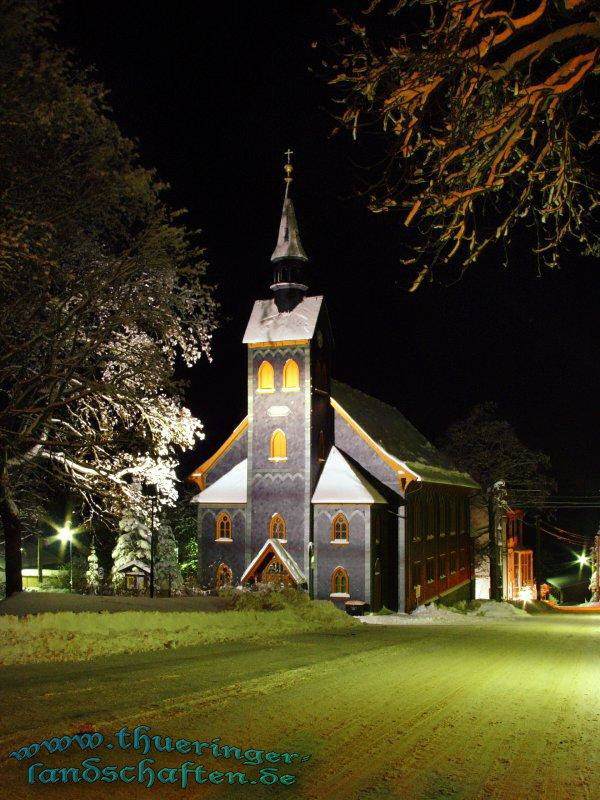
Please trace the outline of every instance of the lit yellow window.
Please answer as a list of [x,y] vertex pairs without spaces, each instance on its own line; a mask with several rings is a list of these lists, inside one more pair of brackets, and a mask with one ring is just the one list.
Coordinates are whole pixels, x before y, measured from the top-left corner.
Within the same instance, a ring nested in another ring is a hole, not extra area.
[[274,514],[271,519],[269,525],[269,537],[282,541],[286,541],[286,526],[284,518],[279,514]]
[[338,567],[332,572],[331,585],[331,594],[349,594],[349,577],[347,572],[343,567]]
[[222,512],[217,516],[215,525],[216,529],[215,536],[216,540],[223,539],[232,539],[232,523],[231,518],[228,513]]
[[343,513],[339,513],[333,518],[331,525],[331,541],[336,542],[343,542],[347,543],[349,540],[349,526],[347,518]]
[[274,391],[274,370],[272,365],[268,361],[263,361],[258,370],[258,391],[269,392]]
[[280,430],[275,430],[271,437],[270,446],[270,460],[278,461],[287,459],[287,445],[285,433]]
[[283,370],[283,389],[289,391],[294,390],[298,390],[300,386],[299,369],[297,362],[292,359],[288,359],[285,363]]

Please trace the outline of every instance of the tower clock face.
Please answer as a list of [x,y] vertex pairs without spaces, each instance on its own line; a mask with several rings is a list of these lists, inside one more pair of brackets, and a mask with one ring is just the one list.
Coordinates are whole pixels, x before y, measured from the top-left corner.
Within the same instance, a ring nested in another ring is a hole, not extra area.
[[323,345],[323,335],[321,331],[319,330],[317,334],[317,344],[320,349]]

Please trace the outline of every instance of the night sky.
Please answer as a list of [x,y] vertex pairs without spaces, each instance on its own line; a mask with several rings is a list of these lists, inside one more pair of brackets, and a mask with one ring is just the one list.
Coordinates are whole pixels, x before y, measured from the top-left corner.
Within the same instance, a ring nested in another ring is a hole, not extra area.
[[[292,190],[303,243],[311,261],[310,293],[325,293],[335,336],[334,376],[399,408],[431,441],[438,441],[449,423],[463,416],[475,403],[495,399],[527,445],[549,453],[561,494],[597,494],[599,423],[597,397],[598,274],[593,259],[566,257],[562,270],[539,276],[526,239],[508,271],[491,254],[460,281],[448,287],[425,284],[415,295],[405,291],[409,280],[398,259],[406,255],[406,235],[398,218],[369,214],[351,194],[356,181],[357,147],[346,137],[330,138],[332,109],[324,83],[307,70],[319,64],[310,42],[333,40],[338,30],[327,2],[279,1],[254,3],[215,3],[84,0],[62,3],[58,41],[74,49],[78,63],[95,65],[98,78],[109,88],[115,118],[124,133],[138,140],[143,163],[171,184],[170,203],[189,209],[188,224],[201,229],[212,280],[218,284],[223,320],[213,344],[213,364],[202,363],[191,372],[190,407],[205,422],[206,440],[183,464],[184,470],[193,468],[210,455],[246,413],[245,350],[240,341],[254,300],[270,296],[270,255],[275,245],[283,194],[283,152],[290,146],[294,151],[295,179]],[[587,534],[595,532],[598,510],[569,520]]]

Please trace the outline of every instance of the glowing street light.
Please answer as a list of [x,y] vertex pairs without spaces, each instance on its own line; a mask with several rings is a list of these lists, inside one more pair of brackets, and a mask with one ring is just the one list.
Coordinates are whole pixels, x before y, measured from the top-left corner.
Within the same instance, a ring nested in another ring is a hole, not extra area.
[[576,559],[576,563],[578,563],[580,567],[587,566],[590,564],[590,558],[586,554],[584,550],[580,555],[578,555]]
[[70,578],[70,591],[72,594],[73,588],[73,572],[72,549],[73,538],[74,532],[68,523],[58,531],[58,537],[60,541],[69,543]]

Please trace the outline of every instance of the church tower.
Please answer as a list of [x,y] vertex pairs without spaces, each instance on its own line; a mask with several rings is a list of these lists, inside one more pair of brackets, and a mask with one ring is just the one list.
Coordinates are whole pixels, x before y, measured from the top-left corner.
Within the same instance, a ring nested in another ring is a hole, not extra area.
[[243,340],[248,349],[248,454],[245,559],[247,565],[270,539],[278,541],[311,586],[311,543],[313,539],[311,504],[312,493],[332,442],[333,426],[329,395],[331,348],[331,332],[323,297],[308,295],[308,258],[303,247],[290,191],[293,168],[289,160],[285,167],[285,193],[276,246],[271,258],[273,267],[272,298],[255,302]]

